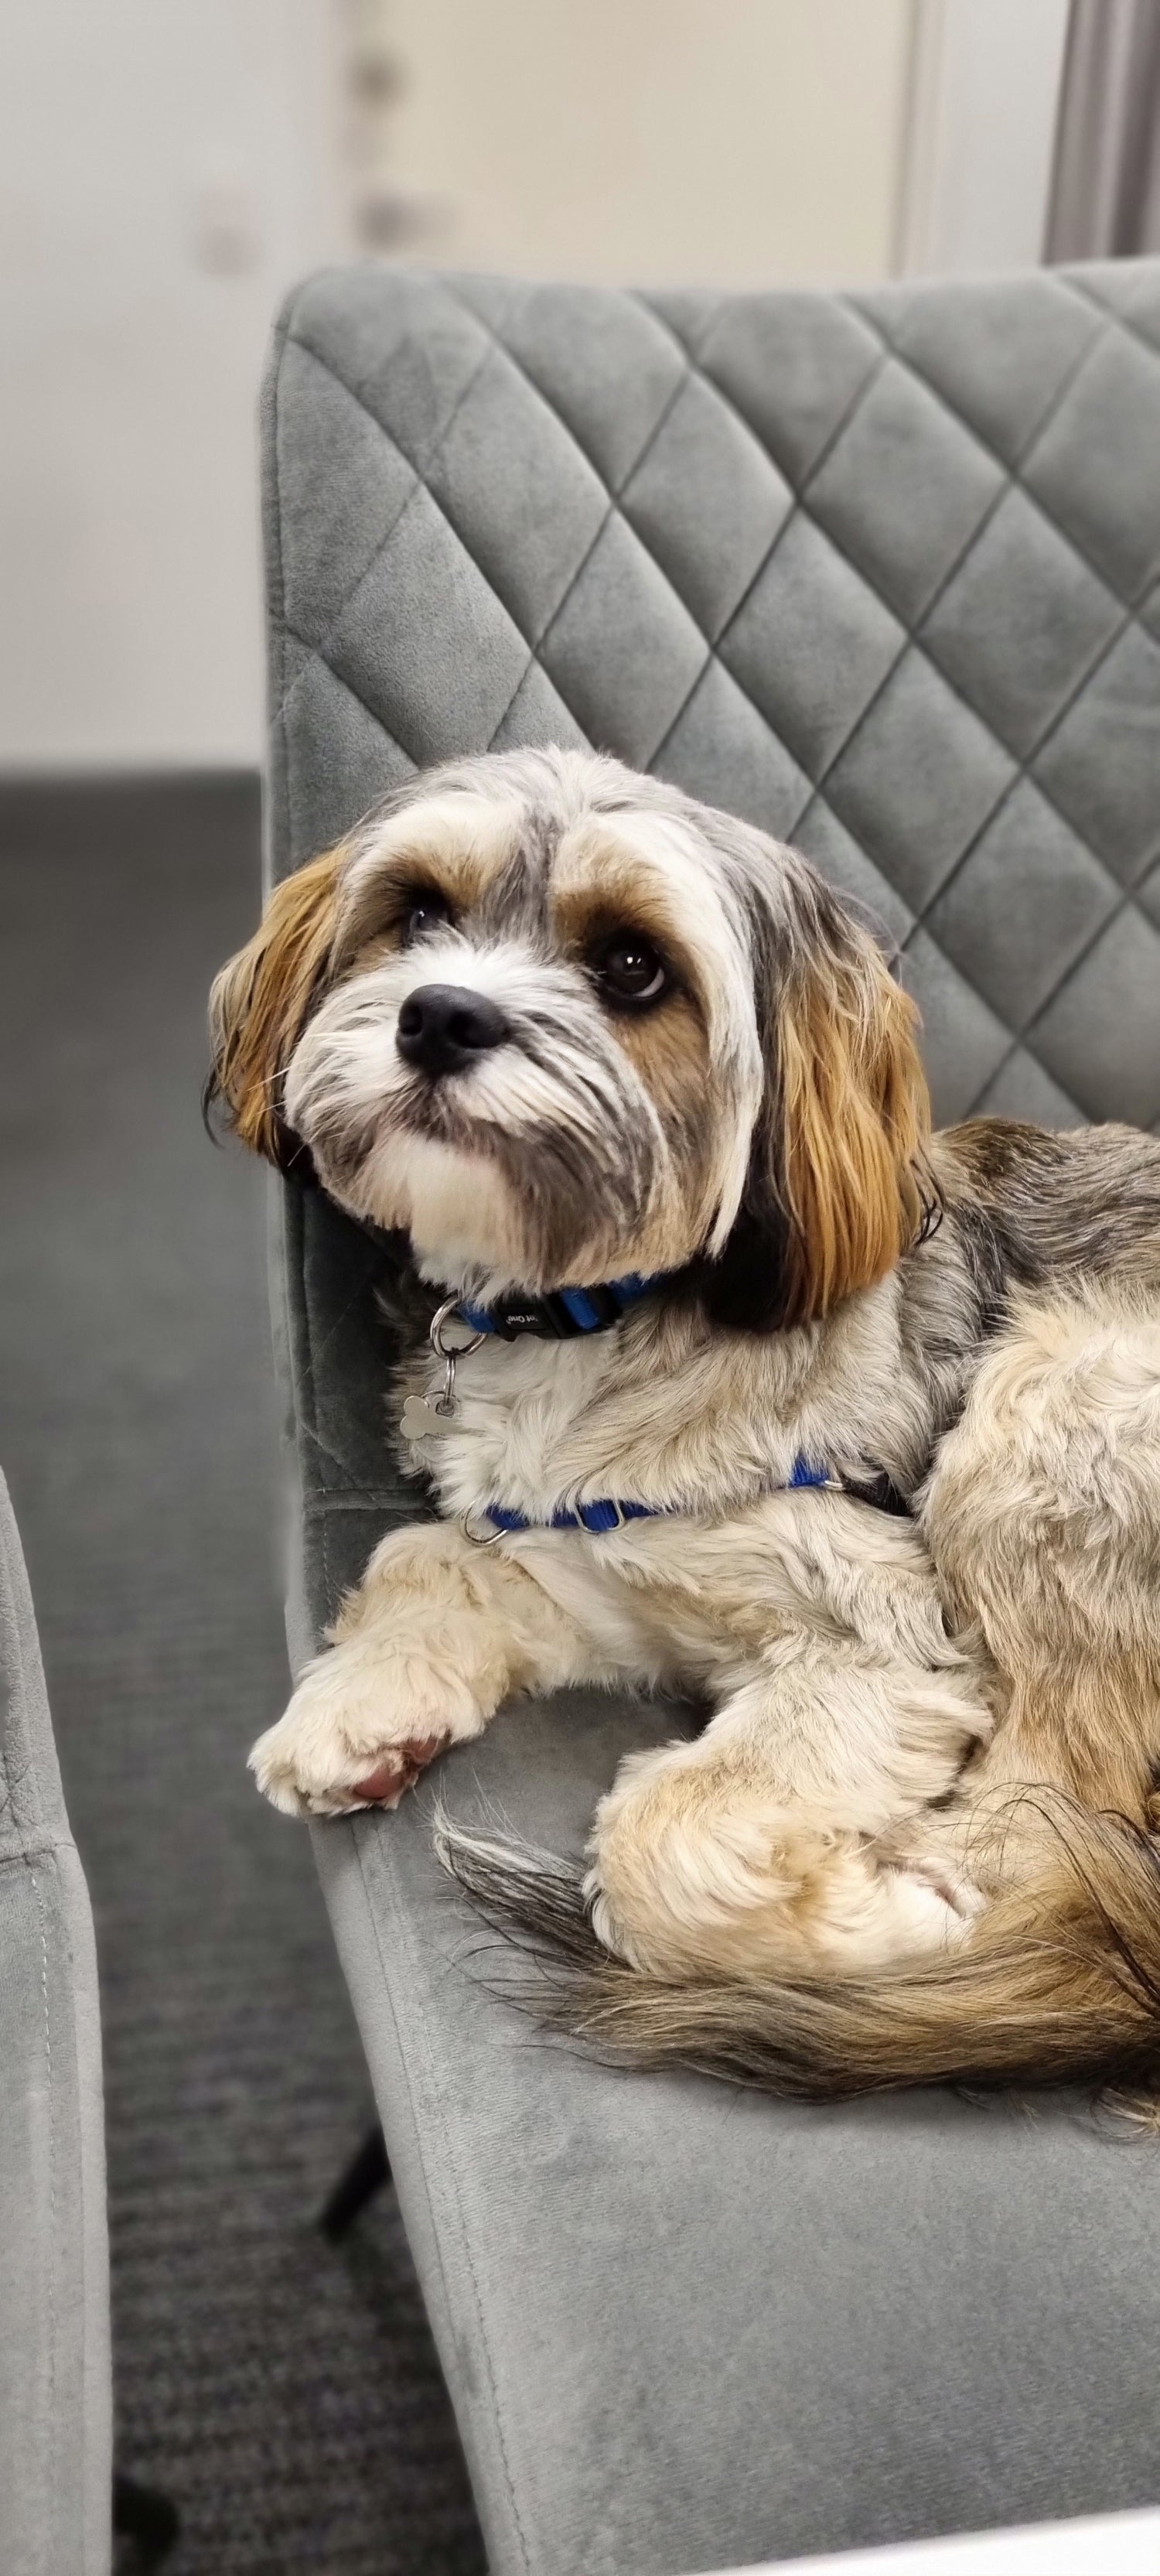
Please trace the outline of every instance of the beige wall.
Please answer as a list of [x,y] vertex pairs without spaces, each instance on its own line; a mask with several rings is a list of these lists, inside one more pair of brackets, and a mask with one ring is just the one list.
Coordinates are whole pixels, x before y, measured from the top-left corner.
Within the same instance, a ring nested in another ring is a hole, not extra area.
[[399,62],[403,93],[381,111],[379,173],[429,218],[413,248],[440,260],[597,280],[757,285],[786,281],[860,281],[885,275],[893,265],[911,14],[910,0],[355,0],[351,18],[364,43],[379,41]]

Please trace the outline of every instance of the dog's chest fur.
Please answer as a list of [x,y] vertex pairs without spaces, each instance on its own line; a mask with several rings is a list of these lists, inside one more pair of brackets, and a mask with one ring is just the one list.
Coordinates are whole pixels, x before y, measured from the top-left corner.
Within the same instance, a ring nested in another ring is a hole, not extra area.
[[[787,1484],[799,1459],[856,1482],[882,1467],[910,1490],[923,1471],[929,1444],[929,1403],[901,1348],[897,1278],[855,1299],[824,1325],[767,1337],[711,1331],[695,1309],[644,1308],[610,1331],[572,1342],[489,1341],[457,1362],[454,1411],[449,1428],[425,1442],[421,1455],[448,1516],[496,1503],[546,1522],[555,1510],[606,1497],[717,1518]],[[397,1379],[398,1397],[420,1392],[432,1401],[442,1389],[443,1367],[428,1350],[412,1356]]]

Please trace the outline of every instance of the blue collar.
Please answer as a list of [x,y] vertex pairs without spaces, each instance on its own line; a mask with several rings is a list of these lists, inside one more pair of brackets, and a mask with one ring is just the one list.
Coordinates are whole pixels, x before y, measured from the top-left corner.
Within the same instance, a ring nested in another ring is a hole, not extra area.
[[[609,1534],[631,1521],[654,1517],[674,1516],[672,1506],[649,1506],[637,1501],[600,1498],[571,1510],[559,1509],[544,1521],[531,1521],[519,1511],[498,1505],[483,1506],[479,1517],[491,1523],[493,1536],[516,1534],[535,1529],[579,1529],[592,1536]],[[827,1467],[813,1462],[800,1453],[783,1490],[828,1486],[835,1481]]]
[[475,1333],[498,1336],[508,1341],[524,1335],[560,1340],[594,1333],[615,1325],[628,1310],[659,1287],[667,1274],[632,1275],[586,1288],[565,1288],[539,1298],[512,1290],[490,1307],[459,1303],[456,1314]]

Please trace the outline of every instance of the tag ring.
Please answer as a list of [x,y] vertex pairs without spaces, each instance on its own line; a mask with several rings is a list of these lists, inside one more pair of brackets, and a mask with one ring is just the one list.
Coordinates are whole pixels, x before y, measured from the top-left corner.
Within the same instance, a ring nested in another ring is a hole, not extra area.
[[467,1539],[475,1548],[486,1548],[496,1543],[507,1534],[501,1527],[493,1528],[485,1537],[472,1527],[472,1516],[475,1506],[470,1506],[460,1516],[460,1528]]
[[437,1356],[445,1362],[461,1358],[475,1351],[488,1338],[483,1332],[475,1332],[463,1344],[447,1345],[443,1337],[444,1326],[458,1311],[459,1299],[454,1294],[443,1302],[434,1315],[429,1330],[429,1341]]

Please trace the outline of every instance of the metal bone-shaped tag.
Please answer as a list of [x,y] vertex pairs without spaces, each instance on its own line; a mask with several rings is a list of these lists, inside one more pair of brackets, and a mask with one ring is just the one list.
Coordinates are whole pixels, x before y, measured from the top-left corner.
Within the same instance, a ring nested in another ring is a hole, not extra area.
[[446,1436],[452,1432],[456,1424],[455,1380],[458,1360],[478,1348],[485,1335],[473,1333],[465,1344],[448,1344],[443,1337],[444,1327],[456,1313],[457,1299],[451,1296],[437,1311],[430,1329],[431,1348],[444,1363],[444,1381],[441,1393],[434,1402],[425,1397],[409,1396],[405,1402],[399,1426],[405,1438],[414,1445],[432,1437]]
[[400,1427],[405,1438],[410,1442],[415,1443],[434,1436],[446,1435],[453,1430],[455,1410],[453,1403],[447,1406],[445,1412],[425,1398],[413,1396],[407,1397],[402,1413]]

